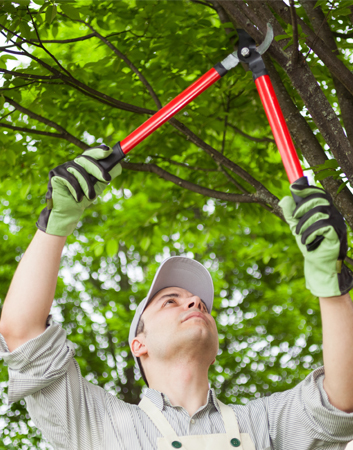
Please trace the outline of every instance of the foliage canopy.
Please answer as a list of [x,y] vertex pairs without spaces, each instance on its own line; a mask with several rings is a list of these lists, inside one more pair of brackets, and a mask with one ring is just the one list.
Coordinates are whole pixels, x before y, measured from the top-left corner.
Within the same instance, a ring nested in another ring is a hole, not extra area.
[[[168,255],[185,255],[196,258],[210,270],[215,284],[215,309],[220,338],[220,351],[215,365],[210,369],[210,380],[222,401],[244,403],[256,397],[291,388],[322,362],[319,304],[304,287],[302,258],[278,208],[278,199],[289,194],[287,180],[250,72],[240,65],[132,151],[123,163],[123,173],[85,215],[65,248],[52,314],[62,324],[76,348],[76,355],[84,377],[126,400],[137,404],[143,383],[134,369],[127,341],[128,329],[136,306],[146,293],[159,263]],[[273,23],[276,38],[264,58],[304,168],[312,167],[316,177],[331,194],[349,226],[353,226],[353,197],[347,184],[353,177],[353,112],[352,37],[353,1],[295,1],[291,7],[282,1],[134,1],[78,1],[20,0],[0,2],[1,57],[0,118],[1,137],[0,168],[0,208],[1,252],[0,305],[4,299],[16,265],[35,232],[35,223],[43,206],[48,171],[98,142],[112,145],[126,136],[150,116],[232,51],[237,44],[237,28],[245,28],[257,42],[262,42],[267,20]],[[1,367],[0,439],[8,449],[49,448],[28,417],[24,401],[6,408],[7,367]]]

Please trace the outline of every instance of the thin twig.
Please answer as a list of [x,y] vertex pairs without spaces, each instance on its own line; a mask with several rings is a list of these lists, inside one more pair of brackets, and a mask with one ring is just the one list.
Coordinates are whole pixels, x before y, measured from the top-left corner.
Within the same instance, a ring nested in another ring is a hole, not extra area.
[[217,172],[218,170],[219,169],[206,168],[191,166],[185,163],[181,163],[168,158],[157,155],[153,155],[152,157],[156,159],[160,159],[174,165],[184,167],[191,170],[209,172]]
[[266,142],[275,143],[275,140],[270,138],[265,137],[261,138],[257,138],[249,135],[246,133],[245,133],[237,127],[229,123],[227,124],[238,133],[246,138],[255,142]]
[[[1,28],[9,33],[10,33],[15,36],[19,39],[21,39],[21,40],[23,44],[25,40],[26,41],[23,37],[18,34],[17,34],[13,31],[5,27],[4,25],[0,24]],[[10,38],[10,40],[14,45],[18,47],[19,45],[20,44],[13,42]],[[7,37],[6,33],[2,32],[1,32],[6,39],[7,39]],[[37,44],[32,43],[34,44],[31,44],[37,47],[41,47]]]
[[19,111],[40,122],[50,127],[55,129],[60,132],[60,136],[84,150],[88,147],[85,143],[81,141],[71,134],[65,129],[56,123],[43,117],[24,107],[13,100],[5,96],[5,100],[13,106]]
[[293,42],[293,49],[292,56],[291,61],[292,59],[292,65],[295,66],[298,62],[299,55],[299,51],[298,46],[299,46],[298,35],[297,17],[296,10],[294,0],[290,0],[290,9],[292,22]]
[[34,84],[38,82],[36,81],[32,81],[32,82],[25,84],[16,86],[9,88],[0,88],[0,91],[6,91],[20,88],[28,86],[32,84]]
[[237,187],[237,189],[238,189],[245,194],[246,194],[250,193],[244,188],[229,174],[228,173],[221,165],[220,163],[219,166],[219,171],[221,171],[233,185]]
[[189,0],[193,3],[196,3],[209,7],[214,10],[216,11],[216,8],[208,3],[200,1],[201,0]]
[[328,20],[330,15],[333,10],[333,4],[331,4],[331,6],[322,23],[319,28],[311,45],[302,62],[302,64],[304,64],[308,56],[312,50],[319,38],[319,34],[321,30],[321,29]]
[[[83,20],[75,20],[75,21],[83,24],[89,28],[93,33],[97,37],[109,47],[119,58],[123,60],[126,64],[137,76],[141,82],[146,88],[154,101],[159,110],[162,106],[162,105],[157,95],[147,80],[133,63],[129,59],[125,54],[124,54],[106,38],[99,33],[91,24]],[[67,17],[64,13],[58,13],[63,16]]]
[[172,182],[178,186],[200,194],[205,196],[227,201],[242,203],[257,203],[263,201],[253,194],[239,194],[227,193],[203,187],[183,179],[171,174],[155,164],[133,163],[121,161],[122,167],[126,169],[154,173],[166,180]]
[[38,30],[31,13],[29,7],[27,7],[27,10],[30,17],[38,39],[40,47],[48,54],[63,71],[70,77],[72,77],[72,76],[68,70],[64,68],[51,52],[45,48],[40,38]]
[[0,121],[14,113],[16,110],[15,108],[13,111],[11,111],[0,118]]
[[2,50],[6,53],[19,55],[23,55],[23,52],[16,51],[12,50],[4,49],[6,50]]
[[226,103],[225,110],[226,114],[224,120],[224,128],[222,140],[221,149],[221,153],[224,154],[226,137],[228,121],[228,115],[230,107],[230,100],[231,96],[228,92],[227,99],[227,105]]
[[254,178],[247,172],[235,163],[223,155],[221,153],[205,142],[183,124],[172,117],[169,121],[169,123],[181,132],[188,137],[188,139],[212,157],[215,161],[220,163],[239,176],[256,189],[258,197],[262,199],[266,203],[275,206],[278,202],[278,198],[271,193],[264,185]]
[[336,37],[338,37],[344,39],[353,38],[353,32],[349,33],[343,33],[332,31],[332,34]]
[[60,76],[54,75],[47,76],[41,75],[28,74],[21,72],[10,71],[6,69],[1,69],[0,67],[0,73],[4,73],[12,75],[16,77],[23,78],[34,79],[41,80],[56,79],[60,78]]
[[7,123],[0,123],[0,127],[5,128],[6,128],[17,131],[26,132],[24,133],[43,135],[50,137],[61,138],[68,140],[67,139],[64,135],[57,133],[47,132],[39,130],[28,128],[15,126],[6,124]]

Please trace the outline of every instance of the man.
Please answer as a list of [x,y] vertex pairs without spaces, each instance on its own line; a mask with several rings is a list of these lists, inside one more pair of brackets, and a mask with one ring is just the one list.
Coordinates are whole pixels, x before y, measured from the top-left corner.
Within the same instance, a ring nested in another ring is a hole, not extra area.
[[293,193],[302,199],[297,206],[290,196],[282,200],[281,206],[305,258],[305,271],[307,286],[320,300],[322,313],[325,369],[319,368],[293,389],[241,405],[223,405],[208,384],[208,370],[217,355],[218,341],[216,325],[212,316],[213,286],[209,273],[199,262],[183,257],[170,258],[163,262],[154,279],[148,295],[137,308],[130,330],[129,340],[132,352],[149,387],[139,405],[130,405],[85,380],[74,357],[74,350],[63,329],[53,321],[49,313],[54,295],[61,254],[66,238],[74,229],[83,211],[114,177],[120,175],[121,167],[116,165],[108,174],[99,164],[99,160],[108,157],[112,150],[102,145],[51,171],[47,196],[47,207],[43,210],[37,223],[39,229],[21,261],[15,274],[3,307],[0,323],[0,355],[9,366],[9,401],[13,402],[25,397],[28,410],[34,422],[56,449],[74,450],[157,449],[213,449],[274,450],[344,449],[353,436],[353,305],[348,293],[353,284],[352,272],[342,263],[347,251],[347,241],[344,221],[322,189],[297,185],[291,187]]

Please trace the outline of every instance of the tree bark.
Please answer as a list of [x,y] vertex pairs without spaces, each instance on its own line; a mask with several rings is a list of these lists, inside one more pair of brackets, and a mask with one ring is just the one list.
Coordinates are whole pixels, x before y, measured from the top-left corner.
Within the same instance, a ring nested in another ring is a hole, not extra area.
[[[299,54],[299,64],[293,66],[290,56],[292,55],[285,53],[279,43],[274,41],[268,51],[268,52],[281,66],[286,72],[293,86],[299,94],[312,117],[316,125],[330,148],[338,163],[350,181],[353,182],[353,153],[352,148],[333,109],[317,82],[309,67],[303,60],[303,56]],[[243,2],[219,0],[220,3],[231,17],[253,37],[258,43],[262,41],[265,34],[265,26],[264,15],[260,18],[255,14],[256,9],[263,7],[263,2],[253,1],[246,5]],[[256,24],[262,33],[252,24]],[[281,3],[277,8],[282,6]]]
[[[328,159],[319,142],[305,119],[300,113],[287,91],[269,56],[264,54],[265,64],[271,78],[280,106],[293,139],[298,148],[300,149],[307,162],[312,166],[323,164]],[[346,186],[337,196],[337,192],[341,183],[329,176],[320,182],[328,193],[329,192],[341,214],[345,217],[349,225],[353,230],[353,195]]]
[[[300,0],[300,2],[304,8],[309,18],[316,33],[325,43],[334,55],[339,55],[339,51],[333,34],[327,21],[325,21],[325,16],[320,6],[314,7],[316,2],[309,0]],[[336,76],[332,75],[333,82],[335,87],[343,121],[346,132],[351,145],[353,147],[353,96],[339,80]]]

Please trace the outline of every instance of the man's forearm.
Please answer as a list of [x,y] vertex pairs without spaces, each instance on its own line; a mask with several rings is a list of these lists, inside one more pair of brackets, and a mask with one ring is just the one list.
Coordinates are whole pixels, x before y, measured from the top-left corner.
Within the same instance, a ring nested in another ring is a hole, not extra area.
[[325,368],[325,374],[324,387],[332,404],[339,409],[348,412],[353,412],[353,303],[349,294],[337,297],[320,298],[323,330],[323,353]]
[[45,331],[47,318],[52,304],[55,292],[62,251],[66,241],[66,237],[50,235],[38,230],[20,262],[14,276],[4,304],[0,320],[0,331],[4,336],[11,351]]

